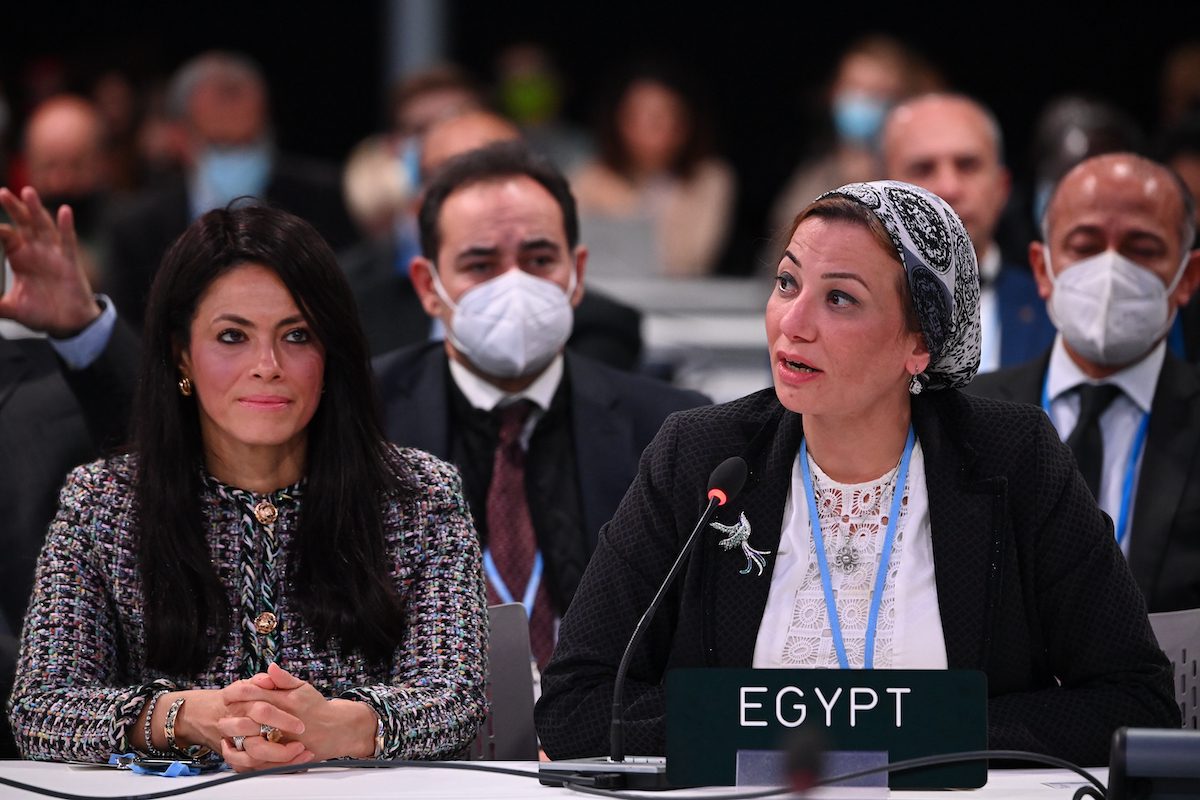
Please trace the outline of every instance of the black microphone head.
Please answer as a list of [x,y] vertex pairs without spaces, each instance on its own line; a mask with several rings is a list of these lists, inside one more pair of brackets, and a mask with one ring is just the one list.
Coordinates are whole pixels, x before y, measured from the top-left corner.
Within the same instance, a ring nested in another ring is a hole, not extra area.
[[748,473],[748,468],[744,459],[734,455],[720,463],[712,472],[709,479],[707,495],[710,499],[716,497],[719,505],[723,505],[736,496],[744,486]]

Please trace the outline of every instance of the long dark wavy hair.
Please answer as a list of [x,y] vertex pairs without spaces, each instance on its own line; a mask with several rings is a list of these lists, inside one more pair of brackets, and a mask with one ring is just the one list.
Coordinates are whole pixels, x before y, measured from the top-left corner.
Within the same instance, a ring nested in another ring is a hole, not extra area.
[[387,491],[412,492],[411,480],[385,441],[368,352],[351,291],[330,248],[310,224],[282,210],[255,206],[210,211],[191,224],[168,251],[151,289],[144,328],[142,368],[134,405],[133,450],[138,460],[135,495],[139,513],[139,566],[145,589],[147,663],[173,675],[202,671],[233,627],[225,589],[212,565],[200,501],[205,457],[195,398],[180,395],[178,353],[188,346],[192,320],[203,294],[217,278],[243,264],[257,264],[273,270],[286,286],[325,352],[324,395],[307,428],[306,486],[302,514],[288,566],[298,609],[321,641],[349,650],[357,648],[371,659],[387,658],[403,634],[401,606],[385,563],[381,497]]

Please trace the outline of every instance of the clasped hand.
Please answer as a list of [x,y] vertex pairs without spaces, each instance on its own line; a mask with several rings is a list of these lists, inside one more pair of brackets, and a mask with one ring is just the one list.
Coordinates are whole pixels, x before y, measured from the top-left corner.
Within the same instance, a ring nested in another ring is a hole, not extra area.
[[[346,756],[369,757],[373,751],[373,728],[369,727],[375,712],[364,704],[353,701],[327,699],[309,683],[294,676],[276,664],[271,664],[267,671],[219,690],[225,713],[216,722],[222,756],[233,769],[239,772],[286,765],[297,766],[311,762]],[[261,735],[263,725],[275,727],[284,735],[281,742],[273,743]],[[233,737],[243,737],[241,750],[236,748]]]

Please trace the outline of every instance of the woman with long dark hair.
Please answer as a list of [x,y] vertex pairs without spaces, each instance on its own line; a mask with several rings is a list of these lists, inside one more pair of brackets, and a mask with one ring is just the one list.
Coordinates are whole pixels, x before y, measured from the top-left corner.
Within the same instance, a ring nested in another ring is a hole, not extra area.
[[351,294],[330,249],[309,223],[265,206],[210,211],[193,223],[168,252],[150,293],[130,452],[77,468],[69,477],[37,568],[9,713],[17,741],[26,758],[105,760],[111,752],[182,753],[216,752],[239,771],[337,757],[434,758],[454,756],[472,739],[482,714],[486,626],[479,548],[454,469],[422,452],[388,446],[380,429],[368,355]]

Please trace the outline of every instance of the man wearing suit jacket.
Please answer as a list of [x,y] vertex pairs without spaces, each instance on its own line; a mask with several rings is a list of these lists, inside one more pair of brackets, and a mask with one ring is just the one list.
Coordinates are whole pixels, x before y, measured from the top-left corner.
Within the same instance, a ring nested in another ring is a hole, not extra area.
[[457,463],[485,549],[490,601],[524,600],[531,613],[531,638],[536,659],[544,665],[552,649],[556,620],[568,606],[595,545],[599,527],[609,519],[636,473],[638,456],[670,412],[706,403],[704,396],[620,371],[563,350],[575,307],[582,297],[587,250],[579,244],[576,208],[565,179],[549,164],[516,143],[501,143],[464,154],[449,162],[428,187],[419,217],[423,256],[413,259],[410,274],[425,311],[446,326],[446,341],[387,353],[375,364],[384,398],[388,436],[399,444],[416,446]]
[[968,390],[989,397],[1042,404],[1060,434],[1074,448],[1080,468],[1115,527],[1115,533],[1152,613],[1200,606],[1200,372],[1168,352],[1165,339],[1177,310],[1187,302],[1200,280],[1200,251],[1190,250],[1194,234],[1193,199],[1178,178],[1162,165],[1131,154],[1109,154],[1085,160],[1062,178],[1050,201],[1043,224],[1044,241],[1031,243],[1030,256],[1039,289],[1060,332],[1049,352],[1028,363],[978,378]]
[[912,183],[934,192],[948,202],[962,220],[974,244],[979,265],[981,285],[980,307],[982,332],[980,373],[1019,364],[1042,352],[1053,340],[1054,328],[1046,314],[1033,277],[1027,265],[1004,262],[993,236],[1010,191],[1010,175],[1003,162],[1001,129],[990,111],[968,96],[951,94],[926,94],[900,104],[886,118],[882,142],[887,177]]
[[186,175],[175,176],[137,197],[123,213],[116,215],[110,231],[108,274],[114,298],[124,317],[140,327],[147,293],[166,250],[191,221],[210,209],[223,207],[240,196],[256,197],[293,213],[311,223],[335,250],[351,243],[353,229],[343,204],[338,171],[332,166],[284,154],[276,149],[271,132],[267,84],[258,67],[245,57],[234,53],[210,52],[199,55],[179,69],[172,81],[168,102],[184,134],[181,146]]
[[[11,265],[9,282],[0,298],[0,318],[11,319],[48,337],[0,338],[0,553],[0,698],[9,695],[20,630],[31,589],[36,561],[57,506],[58,493],[70,469],[99,455],[100,448],[117,444],[124,436],[137,365],[137,340],[117,319],[112,305],[92,294],[78,259],[61,257],[64,237],[72,254],[77,250],[70,212],[59,211],[58,231],[32,189],[25,189],[21,200],[0,188],[0,201],[15,224],[0,226],[0,234]],[[0,758],[19,757],[6,723],[0,725]]]

